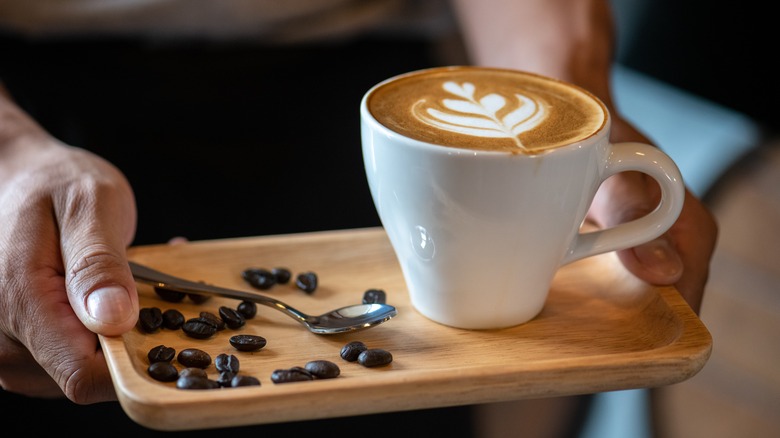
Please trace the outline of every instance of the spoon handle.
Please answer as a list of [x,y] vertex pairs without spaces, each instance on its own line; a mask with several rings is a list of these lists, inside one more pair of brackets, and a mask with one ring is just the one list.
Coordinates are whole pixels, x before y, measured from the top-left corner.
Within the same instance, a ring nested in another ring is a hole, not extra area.
[[153,286],[165,289],[188,293],[215,295],[218,296],[242,300],[250,301],[277,309],[283,312],[302,323],[307,324],[309,316],[286,304],[276,299],[259,294],[238,290],[230,289],[192,281],[169,275],[132,261],[128,261],[132,273],[135,279]]

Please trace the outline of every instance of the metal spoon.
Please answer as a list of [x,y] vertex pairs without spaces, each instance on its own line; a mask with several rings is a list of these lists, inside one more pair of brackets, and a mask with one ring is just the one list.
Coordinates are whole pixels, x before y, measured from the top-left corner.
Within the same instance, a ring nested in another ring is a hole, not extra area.
[[143,265],[130,261],[131,272],[136,280],[161,288],[187,293],[206,294],[250,301],[274,308],[286,314],[305,326],[313,333],[322,334],[336,334],[366,329],[382,323],[397,315],[396,307],[385,304],[362,304],[343,307],[318,316],[308,315],[276,299],[255,293],[218,287],[179,278],[158,271]]

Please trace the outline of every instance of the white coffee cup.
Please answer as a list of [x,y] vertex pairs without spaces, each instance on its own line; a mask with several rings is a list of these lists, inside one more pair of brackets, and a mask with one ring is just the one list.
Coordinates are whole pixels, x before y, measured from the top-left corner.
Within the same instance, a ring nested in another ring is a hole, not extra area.
[[[633,247],[662,235],[676,220],[683,206],[684,186],[677,165],[656,147],[638,143],[609,143],[610,117],[603,103],[583,89],[556,80],[517,71],[472,67],[446,67],[408,73],[384,81],[365,93],[360,109],[364,164],[374,203],[400,264],[413,306],[423,315],[439,323],[464,329],[495,329],[518,325],[533,319],[544,306],[555,273],[561,266],[592,255]],[[655,211],[635,220],[605,230],[583,233],[579,230],[600,184],[609,177],[625,170],[646,173],[659,182],[662,198]]]

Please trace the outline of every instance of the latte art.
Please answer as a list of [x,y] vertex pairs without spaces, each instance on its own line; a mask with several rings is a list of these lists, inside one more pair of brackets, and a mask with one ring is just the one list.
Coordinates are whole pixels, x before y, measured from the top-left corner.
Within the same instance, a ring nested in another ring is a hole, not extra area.
[[421,122],[441,129],[472,136],[487,138],[510,138],[514,140],[519,148],[525,149],[518,135],[534,128],[543,121],[547,113],[544,103],[540,103],[531,98],[521,94],[514,94],[518,101],[516,108],[501,118],[497,114],[507,106],[507,98],[498,94],[488,94],[478,100],[474,96],[476,89],[475,85],[469,82],[458,84],[449,80],[443,84],[442,89],[462,99],[445,99],[440,103],[449,111],[444,111],[431,107],[426,106],[426,100],[419,100],[414,106],[412,112]]
[[590,137],[605,126],[608,114],[602,103],[586,91],[569,84],[533,74],[510,70],[464,66],[429,69],[405,74],[378,85],[367,97],[367,108],[378,122],[393,131],[413,139],[444,146],[481,150],[504,151],[515,153],[535,153],[548,149],[571,144]]

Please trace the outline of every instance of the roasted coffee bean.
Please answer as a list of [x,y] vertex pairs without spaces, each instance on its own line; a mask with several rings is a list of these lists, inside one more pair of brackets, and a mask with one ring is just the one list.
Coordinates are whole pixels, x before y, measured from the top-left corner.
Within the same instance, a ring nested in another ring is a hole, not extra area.
[[363,304],[386,304],[386,294],[384,290],[378,289],[369,289],[364,292],[362,300]]
[[164,345],[158,345],[150,350],[147,355],[148,359],[150,363],[161,362],[171,362],[174,358],[176,353],[174,348],[168,347]]
[[257,306],[255,302],[249,301],[242,301],[237,307],[237,311],[246,319],[251,319],[255,317],[257,312]]
[[211,298],[211,296],[202,294],[199,294],[189,293],[188,296],[189,299],[196,304],[201,304],[207,301]]
[[244,326],[246,322],[245,318],[235,309],[225,306],[221,306],[218,311],[221,319],[228,328],[232,329],[236,329],[240,328]]
[[211,356],[209,354],[202,350],[194,348],[189,348],[180,351],[177,357],[178,362],[186,367],[207,368],[211,364],[212,360]]
[[262,349],[267,343],[266,339],[260,336],[255,335],[243,334],[235,335],[230,338],[229,342],[232,346],[238,350],[247,352],[256,351]]
[[218,332],[219,331],[224,330],[227,326],[224,320],[219,316],[213,313],[206,311],[201,311],[199,314],[200,318],[202,318],[213,323]]
[[299,274],[296,278],[296,286],[300,289],[309,294],[312,294],[316,289],[318,285],[318,278],[315,272],[306,272]]
[[230,387],[256,386],[260,386],[261,384],[259,380],[255,377],[246,375],[237,375],[233,377]]
[[233,355],[229,355],[225,353],[220,353],[215,359],[215,366],[217,370],[221,372],[226,371],[231,371],[235,373],[239,372],[240,363],[238,358]]
[[182,292],[158,287],[154,287],[154,291],[159,297],[165,301],[177,303],[175,302],[180,302],[186,297],[186,293]]
[[221,371],[217,379],[216,380],[220,387],[231,387],[233,378],[236,376],[236,373],[231,371]]
[[153,379],[164,382],[170,382],[175,381],[179,377],[178,372],[175,366],[168,362],[154,362],[149,365],[148,369],[148,373]]
[[345,360],[351,362],[357,361],[359,356],[363,351],[367,350],[367,345],[360,341],[352,341],[343,346],[340,352],[340,356]]
[[219,388],[219,384],[217,381],[202,377],[194,376],[180,376],[176,381],[177,388],[182,389],[215,389]]
[[275,276],[276,283],[281,284],[287,284],[290,280],[292,275],[290,270],[284,267],[277,267],[272,269],[271,273]]
[[217,329],[213,323],[203,318],[191,318],[182,325],[182,329],[184,333],[193,338],[200,339],[206,339],[214,335],[217,331]]
[[175,309],[168,309],[162,313],[163,321],[163,325],[166,329],[175,330],[180,329],[185,321],[185,317],[179,310]]
[[390,352],[382,349],[374,348],[362,352],[358,357],[358,363],[366,367],[374,367],[386,365],[392,362],[393,358]]
[[340,369],[338,365],[328,360],[314,360],[307,363],[304,368],[312,374],[316,378],[323,379],[334,378],[340,375]]
[[202,368],[192,367],[188,367],[183,369],[179,372],[179,376],[182,377],[188,376],[195,377],[200,377],[207,378],[208,376],[206,370]]
[[154,333],[162,327],[163,319],[161,310],[157,307],[146,307],[139,310],[139,325],[143,332]]
[[283,383],[305,381],[310,381],[314,379],[314,377],[310,372],[303,368],[299,367],[294,367],[287,369],[278,369],[274,371],[271,376],[272,382],[276,384]]
[[276,276],[269,270],[261,268],[248,268],[243,271],[242,274],[243,279],[252,287],[262,290],[268,290],[276,284]]

